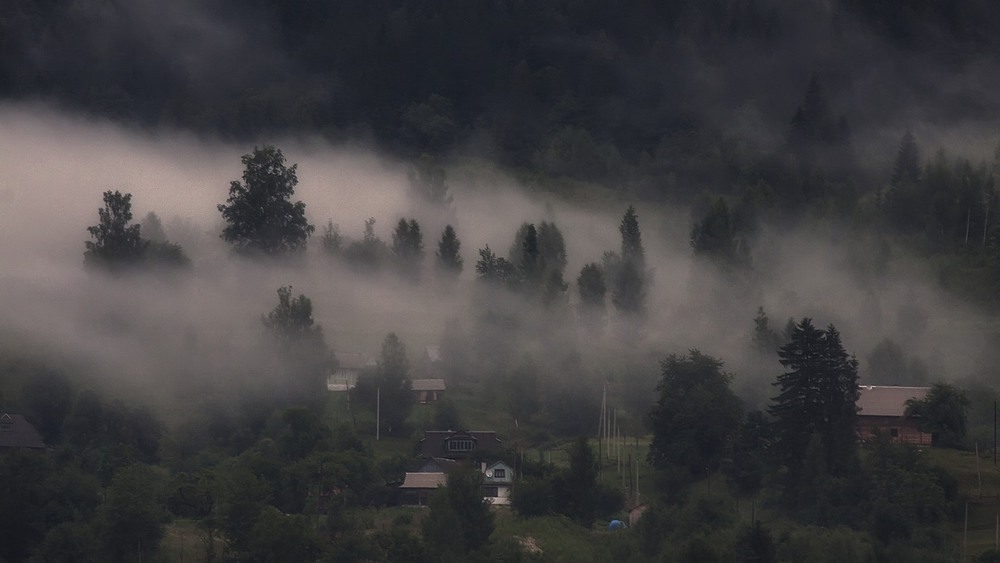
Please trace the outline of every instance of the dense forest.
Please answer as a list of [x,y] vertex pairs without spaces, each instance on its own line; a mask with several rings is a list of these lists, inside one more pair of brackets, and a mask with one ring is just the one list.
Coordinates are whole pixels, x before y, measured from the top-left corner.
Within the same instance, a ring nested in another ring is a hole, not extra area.
[[[567,1],[11,0],[0,5],[0,322],[0,496],[0,561],[998,561],[994,519],[1000,508],[995,436],[1000,260],[997,181],[1000,176],[1000,9],[987,0],[872,2],[851,0]],[[426,431],[496,431],[502,449],[457,465],[424,507],[401,506],[400,485],[428,460],[419,456]],[[920,388],[899,416],[928,437],[920,448],[859,427],[860,385]],[[486,463],[502,462],[515,473],[509,506],[492,506],[483,496]],[[420,402],[412,384],[432,376],[448,383],[441,401]],[[357,381],[335,392],[332,376],[363,358]]]

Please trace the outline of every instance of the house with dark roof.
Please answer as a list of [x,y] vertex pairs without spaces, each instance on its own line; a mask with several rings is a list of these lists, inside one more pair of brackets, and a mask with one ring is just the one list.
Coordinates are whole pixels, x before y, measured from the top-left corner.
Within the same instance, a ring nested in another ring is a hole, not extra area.
[[425,431],[424,436],[419,443],[419,456],[424,457],[439,457],[453,459],[478,458],[499,452],[501,448],[501,442],[495,431]]
[[919,431],[919,419],[904,417],[907,401],[913,399],[923,399],[929,391],[928,387],[877,386],[863,385],[859,387],[860,395],[857,402],[858,410],[858,432],[861,440],[872,440],[878,435],[886,436],[893,442],[917,445],[931,445],[933,435]]
[[5,413],[0,416],[0,451],[18,449],[44,450],[46,445],[37,431],[22,415]]

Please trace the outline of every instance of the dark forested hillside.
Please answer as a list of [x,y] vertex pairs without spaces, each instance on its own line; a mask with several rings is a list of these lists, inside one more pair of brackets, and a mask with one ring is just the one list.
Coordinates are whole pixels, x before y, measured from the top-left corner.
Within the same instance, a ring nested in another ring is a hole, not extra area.
[[768,151],[785,140],[789,123],[813,74],[855,139],[929,118],[956,126],[994,116],[998,102],[986,95],[997,86],[999,8],[992,1],[904,2],[734,0],[649,2],[318,0],[299,2],[274,0],[197,2],[16,0],[0,6],[0,91],[10,99],[44,98],[104,116],[151,125],[168,124],[245,138],[276,131],[318,131],[333,138],[366,138],[406,155],[474,147],[513,165],[561,175],[636,185],[647,197],[731,186],[753,149]]

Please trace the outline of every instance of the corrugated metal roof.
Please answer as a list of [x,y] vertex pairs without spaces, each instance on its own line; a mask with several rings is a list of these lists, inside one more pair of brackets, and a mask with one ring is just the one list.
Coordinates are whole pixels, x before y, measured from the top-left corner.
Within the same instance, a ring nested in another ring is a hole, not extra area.
[[860,416],[883,416],[900,417],[904,415],[907,400],[924,398],[930,387],[875,386],[869,386],[861,385],[860,390],[860,396],[857,403]]
[[446,389],[445,379],[413,379],[411,382],[411,389],[414,391],[445,391]]
[[416,473],[406,472],[404,481],[400,488],[407,489],[435,489],[439,486],[444,486],[447,480],[446,474],[442,472],[424,473]]

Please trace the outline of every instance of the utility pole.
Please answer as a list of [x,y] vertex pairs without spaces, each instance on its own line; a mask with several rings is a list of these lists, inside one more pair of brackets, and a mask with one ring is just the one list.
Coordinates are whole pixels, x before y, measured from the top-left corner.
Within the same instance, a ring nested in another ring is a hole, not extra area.
[[380,388],[377,388],[377,399],[376,422],[376,441],[380,440]]

